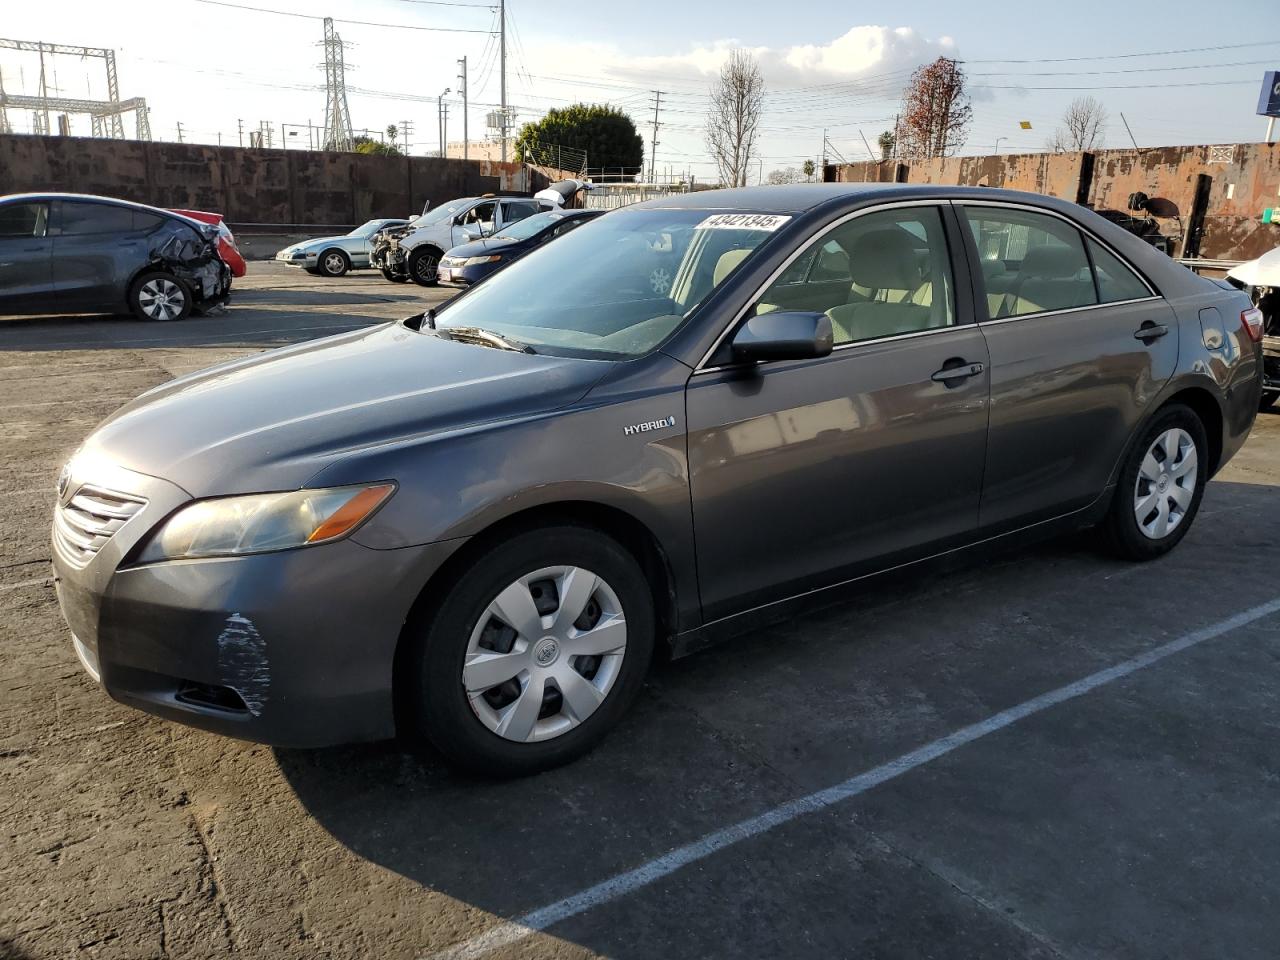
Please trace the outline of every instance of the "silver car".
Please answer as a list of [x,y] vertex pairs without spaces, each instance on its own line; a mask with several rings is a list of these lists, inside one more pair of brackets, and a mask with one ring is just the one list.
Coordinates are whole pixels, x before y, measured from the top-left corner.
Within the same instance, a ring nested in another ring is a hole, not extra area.
[[369,220],[346,235],[319,238],[300,242],[280,250],[274,258],[278,261],[301,267],[312,273],[338,278],[352,268],[369,268],[374,239],[379,232],[385,229],[403,226],[409,222],[405,219],[382,218]]

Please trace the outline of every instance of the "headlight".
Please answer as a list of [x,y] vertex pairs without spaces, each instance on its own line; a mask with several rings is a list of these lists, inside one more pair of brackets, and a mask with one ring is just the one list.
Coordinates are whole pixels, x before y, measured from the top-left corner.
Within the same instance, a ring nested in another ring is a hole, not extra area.
[[471,266],[500,261],[503,257],[500,255],[490,255],[486,256],[471,257],[465,260],[464,266]]
[[210,499],[191,503],[169,518],[151,538],[138,558],[145,563],[184,558],[242,555],[293,548],[333,541],[350,533],[381,506],[396,489],[393,483],[304,490]]

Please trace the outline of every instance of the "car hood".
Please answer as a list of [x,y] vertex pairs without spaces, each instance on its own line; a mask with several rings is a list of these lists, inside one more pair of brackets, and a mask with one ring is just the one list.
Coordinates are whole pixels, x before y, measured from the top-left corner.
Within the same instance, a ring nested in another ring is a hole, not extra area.
[[344,235],[338,236],[318,238],[301,241],[290,246],[284,249],[289,251],[302,250],[317,246],[338,243],[352,238]]
[[1256,259],[1238,265],[1226,275],[1247,286],[1263,286],[1280,287],[1280,248],[1276,248]]
[[493,237],[464,243],[449,250],[447,256],[455,258],[465,258],[489,254],[506,252],[518,249],[524,245],[526,241]]
[[552,410],[581,398],[611,365],[605,362],[527,354],[446,340],[392,323],[264,353],[204,370],[154,388],[119,410],[88,437],[81,453],[175,483],[195,497],[295,488],[334,461],[389,443]]

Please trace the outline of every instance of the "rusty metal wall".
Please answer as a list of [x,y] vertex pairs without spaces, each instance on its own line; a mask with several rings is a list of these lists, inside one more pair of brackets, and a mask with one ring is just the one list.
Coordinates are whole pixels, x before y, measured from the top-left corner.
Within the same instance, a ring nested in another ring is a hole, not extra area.
[[[1139,191],[1171,202],[1185,219],[1190,215],[1198,176],[1205,175],[1212,179],[1199,252],[1204,258],[1250,260],[1280,245],[1280,223],[1263,224],[1260,216],[1267,207],[1280,207],[1280,144],[1253,143],[1094,151],[1092,172],[1086,154],[1033,154],[963,157],[908,164],[906,182],[988,186],[1029,191],[1087,203],[1094,208],[1126,210],[1129,195]],[[891,182],[896,161],[878,163],[864,162],[827,167],[823,178],[837,182]],[[1179,230],[1177,218],[1161,218],[1164,233],[1173,234]]]
[[380,157],[350,153],[248,149],[185,144],[3,134],[0,138],[0,195],[32,191],[78,192],[118,197],[162,207],[179,207],[217,211],[233,224],[356,224],[373,217],[418,214],[428,200],[433,206],[456,197],[491,192],[528,193],[544,188],[550,181],[544,173],[519,163],[415,157]]

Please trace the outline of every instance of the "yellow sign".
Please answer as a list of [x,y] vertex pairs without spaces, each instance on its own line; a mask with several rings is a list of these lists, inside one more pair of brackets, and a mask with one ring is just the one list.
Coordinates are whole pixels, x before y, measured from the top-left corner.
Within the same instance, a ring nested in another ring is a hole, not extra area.
[[1028,130],[1032,129],[1032,125],[1030,121],[1025,121],[1020,121],[1020,128],[1024,130]]

